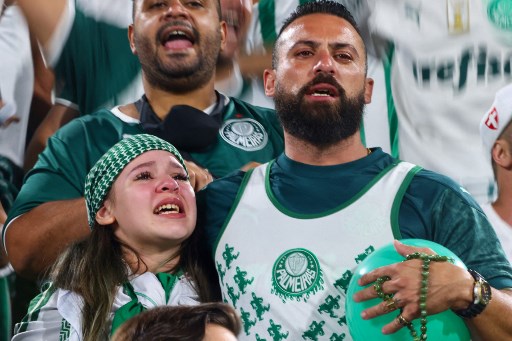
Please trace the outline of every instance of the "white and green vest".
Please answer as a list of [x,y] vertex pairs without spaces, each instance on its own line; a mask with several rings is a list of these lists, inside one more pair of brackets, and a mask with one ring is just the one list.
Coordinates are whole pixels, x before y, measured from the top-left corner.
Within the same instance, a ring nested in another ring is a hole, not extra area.
[[356,196],[339,207],[317,214],[302,214],[289,211],[278,202],[270,190],[269,173],[272,163],[260,166],[246,176],[229,217],[226,221],[215,249],[215,260],[224,300],[234,306],[239,312],[243,321],[243,329],[239,340],[350,340],[345,314],[345,294],[354,270],[370,253],[401,236],[398,227],[398,209],[406,189],[419,167],[401,161],[385,169]]
[[[79,294],[63,289],[59,289],[50,284],[48,288],[30,302],[28,312],[21,322],[16,324],[12,341],[48,340],[53,341],[83,341],[82,330],[82,317],[83,299]],[[145,310],[160,306],[193,305],[199,304],[199,297],[190,280],[187,276],[182,274],[176,275],[165,274],[162,278],[150,272],[146,272],[131,279],[128,285],[120,286],[113,303],[109,323],[115,323],[116,313],[120,310],[125,310],[124,314],[133,315]],[[140,304],[141,309],[136,310]]]

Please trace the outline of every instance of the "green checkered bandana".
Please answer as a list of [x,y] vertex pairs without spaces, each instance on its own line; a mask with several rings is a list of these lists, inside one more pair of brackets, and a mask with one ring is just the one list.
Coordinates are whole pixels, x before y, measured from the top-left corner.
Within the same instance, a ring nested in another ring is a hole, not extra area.
[[184,168],[188,176],[188,171],[180,154],[174,146],[164,140],[152,135],[144,134],[138,134],[126,138],[118,142],[112,147],[100,158],[89,172],[86,178],[84,195],[86,200],[89,226],[93,229],[96,214],[102,205],[116,178],[129,163],[138,156],[150,150],[163,150],[172,153],[178,160]]

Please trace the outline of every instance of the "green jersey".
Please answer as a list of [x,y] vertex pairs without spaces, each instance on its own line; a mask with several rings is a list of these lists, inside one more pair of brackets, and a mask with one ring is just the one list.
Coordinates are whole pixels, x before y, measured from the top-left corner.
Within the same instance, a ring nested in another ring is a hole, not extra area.
[[[430,240],[445,246],[459,256],[468,267],[479,272],[497,289],[512,287],[512,269],[493,230],[479,206],[469,194],[453,181],[446,177],[426,170],[421,170],[413,178],[405,191],[401,202],[398,206],[398,231],[394,232],[395,238],[414,238]],[[299,216],[320,214],[336,209],[353,200],[385,169],[396,160],[378,148],[367,157],[345,164],[321,167],[302,164],[287,158],[284,154],[278,157],[272,165],[267,184],[267,193],[271,193],[283,211],[293,213]],[[220,237],[222,229],[236,200],[244,174],[240,172],[213,182],[197,194],[199,221],[206,230],[207,240],[213,252],[214,246]],[[341,237],[339,245],[344,245]]]
[[[11,210],[3,232],[3,237],[10,221],[14,218],[46,202],[70,199],[83,197],[85,178],[88,172],[99,158],[111,147],[125,136],[144,133],[139,121],[123,114],[117,109],[111,110],[101,110],[93,114],[81,117],[67,124],[48,140],[47,146],[40,156],[34,168],[28,173],[23,186]],[[191,153],[192,158],[218,176],[223,176],[253,161],[261,163],[266,162],[280,154],[284,147],[282,130],[273,110],[253,106],[232,97],[224,108],[223,121],[218,134],[216,143],[204,151]],[[193,130],[189,135],[194,138]]]
[[127,0],[119,0],[109,1],[107,6],[103,0],[69,0],[67,5],[66,14],[61,17],[59,24],[59,30],[52,38],[52,43],[47,58],[55,73],[56,81],[56,102],[63,105],[72,107],[84,114],[89,114],[101,108],[109,108],[121,103],[128,103],[135,100],[142,95],[141,67],[138,58],[131,51],[127,37],[128,26],[131,22],[132,2]]

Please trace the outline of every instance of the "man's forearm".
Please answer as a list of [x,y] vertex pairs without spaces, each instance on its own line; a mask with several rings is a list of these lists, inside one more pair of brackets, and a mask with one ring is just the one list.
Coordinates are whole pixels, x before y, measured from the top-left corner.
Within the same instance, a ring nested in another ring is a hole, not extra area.
[[512,315],[512,290],[500,290],[492,289],[492,298],[489,304],[481,314],[469,321],[469,326],[472,332],[472,337],[475,341],[482,340],[512,340],[512,324],[510,318]]
[[41,276],[53,263],[61,252],[70,244],[88,236],[90,231],[87,222],[87,216],[85,202],[83,198],[69,200],[50,202],[41,205],[22,215],[10,223],[5,235],[5,242],[10,262],[17,273],[26,278],[35,279]]
[[30,28],[34,33],[44,49],[46,48],[58,25],[61,17],[66,9],[67,3],[68,0],[55,0],[51,1],[41,0],[18,0],[17,3],[26,18]]

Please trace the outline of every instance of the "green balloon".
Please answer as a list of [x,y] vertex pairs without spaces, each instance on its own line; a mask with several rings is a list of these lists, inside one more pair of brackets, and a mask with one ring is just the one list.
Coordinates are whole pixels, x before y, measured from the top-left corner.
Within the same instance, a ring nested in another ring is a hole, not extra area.
[[[354,302],[352,298],[355,293],[363,289],[357,282],[361,276],[380,267],[403,261],[405,258],[398,253],[392,242],[370,254],[356,269],[347,289],[346,306],[346,315],[348,328],[354,341],[378,340],[382,341],[403,341],[412,339],[409,329],[403,328],[394,334],[384,335],[381,331],[383,326],[391,322],[399,314],[399,310],[368,320],[361,319],[361,312],[382,302],[381,298],[377,298],[362,302]],[[427,316],[427,336],[429,340],[458,341],[469,341],[471,337],[468,329],[462,319],[450,310]],[[454,264],[466,270],[464,263],[452,251],[441,245],[431,241],[419,239],[405,239],[400,241],[408,245],[418,247],[426,247],[432,249],[435,253],[452,258]],[[420,335],[420,319],[414,319],[413,325],[418,335]],[[370,287],[373,283],[364,287]]]

